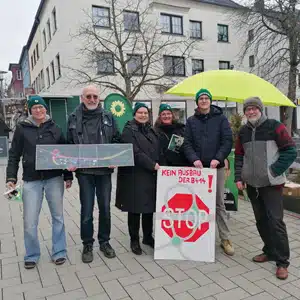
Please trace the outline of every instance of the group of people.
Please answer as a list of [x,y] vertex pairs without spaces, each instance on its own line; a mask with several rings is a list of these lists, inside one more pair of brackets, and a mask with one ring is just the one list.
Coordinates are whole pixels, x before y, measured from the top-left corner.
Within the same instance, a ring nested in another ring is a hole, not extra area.
[[[66,188],[71,188],[74,171],[78,181],[81,208],[80,221],[80,233],[83,245],[82,262],[87,263],[93,262],[93,247],[94,241],[93,215],[95,195],[98,203],[99,213],[98,238],[100,249],[106,257],[111,258],[117,256],[110,244],[111,220],[110,207],[112,186],[111,177],[115,167],[101,168],[70,168],[66,170],[53,170],[41,171],[35,170],[35,149],[37,144],[96,144],[129,143],[133,145],[134,167],[120,167],[117,174],[116,207],[128,214],[128,227],[131,249],[137,256],[142,254],[139,235],[141,222],[143,235],[142,243],[154,248],[153,225],[153,216],[156,205],[156,184],[157,172],[161,166],[190,166],[198,168],[217,168],[216,219],[222,248],[227,255],[234,255],[234,248],[231,241],[224,201],[225,162],[233,147],[232,133],[228,119],[222,114],[222,109],[212,104],[212,95],[207,89],[200,89],[195,98],[197,107],[193,116],[189,117],[185,125],[177,121],[171,107],[162,103],[159,108],[159,114],[154,126],[151,125],[149,108],[144,103],[138,102],[134,105],[132,121],[128,121],[120,134],[114,116],[101,107],[98,87],[89,86],[83,89],[80,103],[73,113],[69,116],[66,140],[61,130],[47,114],[46,102],[39,96],[32,96],[28,102],[29,117],[17,126],[9,153],[6,182],[8,188],[13,189],[17,184],[19,162],[22,156],[23,171],[24,237],[26,254],[24,266],[28,269],[35,267],[40,257],[40,251],[37,231],[38,221],[44,195],[48,203],[52,218],[52,260],[57,266],[66,262],[66,242],[63,209],[64,180]],[[258,229],[264,243],[263,253],[253,258],[257,263],[275,259],[278,267],[277,277],[283,279],[287,277],[289,250],[287,234],[283,219],[283,212],[281,194],[284,178],[283,174],[295,158],[295,145],[282,124],[276,121],[267,119],[263,112],[263,106],[259,98],[250,98],[244,102],[244,111],[248,121],[241,129],[235,149],[235,175],[238,189],[244,189],[245,184],[254,209]],[[174,149],[169,146],[174,135],[184,141]]]

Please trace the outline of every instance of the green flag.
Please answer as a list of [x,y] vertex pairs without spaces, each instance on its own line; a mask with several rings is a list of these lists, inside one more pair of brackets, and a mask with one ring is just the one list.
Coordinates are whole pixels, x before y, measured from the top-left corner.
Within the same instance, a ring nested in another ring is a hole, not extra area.
[[104,106],[105,110],[110,111],[113,115],[117,123],[119,131],[122,132],[123,129],[126,122],[133,119],[133,110],[131,105],[129,101],[122,95],[116,93],[112,93],[105,98],[104,102]]
[[232,151],[228,158],[230,170],[229,175],[226,179],[225,184],[224,196],[224,200],[225,206],[227,211],[237,211],[238,209],[238,190],[234,181],[234,151]]

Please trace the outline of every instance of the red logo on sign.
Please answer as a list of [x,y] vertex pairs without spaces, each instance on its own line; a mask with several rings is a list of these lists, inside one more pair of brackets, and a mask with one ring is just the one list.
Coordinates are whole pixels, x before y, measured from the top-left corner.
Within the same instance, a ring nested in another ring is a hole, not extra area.
[[192,213],[194,217],[193,221],[184,219],[180,220],[172,220],[168,219],[162,220],[161,225],[162,228],[170,238],[174,238],[176,236],[183,240],[185,242],[194,242],[196,241],[209,230],[209,223],[208,221],[201,223],[199,222],[200,218],[199,219],[200,214],[204,212],[209,215],[209,209],[197,195],[194,196],[196,200],[193,200],[193,194],[175,194],[172,198],[168,200],[168,206],[164,205],[162,208],[162,212],[170,211],[176,215],[184,213]]

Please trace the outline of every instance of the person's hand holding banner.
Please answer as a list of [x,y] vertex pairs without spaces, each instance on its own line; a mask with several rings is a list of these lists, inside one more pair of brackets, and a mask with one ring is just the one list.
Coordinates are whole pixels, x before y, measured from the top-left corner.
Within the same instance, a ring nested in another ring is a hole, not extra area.
[[219,161],[214,159],[215,160],[212,160],[210,164],[210,168],[214,168],[213,169],[217,168],[217,166],[221,163]]
[[193,163],[196,168],[201,168],[202,170],[203,167],[202,162],[199,160],[197,160]]
[[65,185],[66,189],[67,189],[71,188],[72,184],[72,180],[67,180],[65,183]]
[[71,172],[74,172],[78,169],[76,168],[78,167],[70,166],[67,170]]
[[240,181],[236,182],[236,185],[238,189],[242,191],[245,187],[244,183]]

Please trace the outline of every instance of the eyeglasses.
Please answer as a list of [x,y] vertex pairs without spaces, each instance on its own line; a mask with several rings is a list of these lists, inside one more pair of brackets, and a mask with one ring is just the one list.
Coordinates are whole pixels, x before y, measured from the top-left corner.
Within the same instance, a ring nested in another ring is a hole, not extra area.
[[44,110],[46,108],[44,106],[40,105],[35,105],[30,109],[34,111],[40,110]]
[[257,107],[253,106],[254,107],[247,107],[245,111],[246,112],[250,112],[251,111],[255,112],[259,110]]
[[210,101],[210,98],[206,97],[201,98],[203,97],[200,98],[197,100],[203,102]]
[[99,99],[98,98],[98,95],[93,94],[95,95],[89,94],[85,96],[86,99],[91,100],[93,98],[95,100]]

